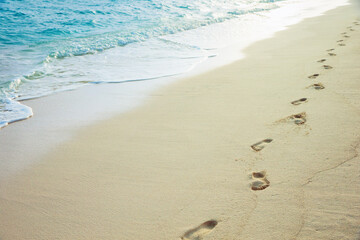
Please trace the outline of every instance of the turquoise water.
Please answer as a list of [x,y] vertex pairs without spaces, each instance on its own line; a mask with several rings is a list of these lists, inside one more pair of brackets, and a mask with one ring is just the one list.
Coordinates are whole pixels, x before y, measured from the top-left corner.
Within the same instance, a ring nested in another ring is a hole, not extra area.
[[[188,41],[178,41],[166,36],[175,35],[180,38],[177,34],[251,15],[256,15],[276,9],[288,2],[286,0],[160,0],[40,0],[0,0],[0,128],[8,123],[27,118],[32,115],[32,110],[16,101],[38,97],[91,84],[145,80],[184,73],[200,62],[211,56],[211,51],[205,47]],[[215,42],[212,47],[217,47]],[[213,36],[209,33],[209,38]]]

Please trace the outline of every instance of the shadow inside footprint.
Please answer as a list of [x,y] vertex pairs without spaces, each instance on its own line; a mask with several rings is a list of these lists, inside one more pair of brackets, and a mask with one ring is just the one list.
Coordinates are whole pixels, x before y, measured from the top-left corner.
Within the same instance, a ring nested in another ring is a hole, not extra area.
[[260,179],[252,182],[251,184],[251,188],[254,192],[255,191],[263,190],[270,186],[270,182],[265,178],[261,179],[260,181]]
[[308,78],[313,79],[317,78],[319,75],[320,74],[314,74],[309,76],[308,77]]
[[332,69],[333,67],[329,65],[323,65],[323,68],[326,69]]
[[260,178],[264,178],[266,174],[266,171],[263,171],[259,172],[252,172],[252,178],[255,179]]
[[180,238],[183,240],[201,240],[204,236],[205,235],[209,233],[215,228],[218,223],[216,220],[210,220],[203,223],[199,226],[193,229],[191,229],[184,233],[184,235]]
[[346,46],[346,44],[342,43],[337,45],[341,46]]
[[302,98],[291,102],[291,104],[296,105],[297,105],[307,102],[307,98]]
[[317,84],[313,84],[306,88],[313,88],[317,90],[321,90],[325,88],[323,84],[321,83],[315,83]]
[[251,146],[252,149],[256,151],[261,151],[267,144],[272,142],[274,140],[269,138],[267,139],[265,139],[252,145]]
[[326,60],[326,59],[322,59],[320,60],[316,61],[320,63],[327,61]]
[[307,113],[303,112],[302,113],[291,115],[289,118],[294,121],[294,123],[298,125],[302,125],[302,124],[306,123],[306,114]]
[[334,53],[328,53],[330,57],[331,56],[336,56],[336,54]]
[[339,40],[336,42],[343,42],[345,40]]
[[329,52],[336,50],[333,48],[331,49],[325,50]]
[[301,112],[303,113],[294,114],[276,121],[276,123],[280,123],[291,122],[296,124],[297,125],[301,125],[305,123],[306,123],[307,119],[306,121],[306,112]]

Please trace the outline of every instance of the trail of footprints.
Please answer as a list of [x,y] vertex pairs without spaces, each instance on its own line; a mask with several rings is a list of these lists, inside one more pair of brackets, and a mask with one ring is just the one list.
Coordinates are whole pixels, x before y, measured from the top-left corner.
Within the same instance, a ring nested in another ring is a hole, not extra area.
[[[214,220],[209,220],[192,229],[191,229],[184,233],[181,237],[182,240],[201,240],[204,236],[208,234],[218,225],[218,221]],[[270,182],[267,178],[267,174],[265,170],[258,172],[252,172],[251,177],[252,181],[250,185],[251,190],[256,191],[260,191],[265,189],[270,186]],[[285,118],[279,121],[291,121],[297,125],[302,125],[306,123],[306,112],[302,112],[300,113],[291,115]],[[270,138],[267,138],[262,140],[251,145],[251,147],[255,152],[259,152],[265,148],[269,144],[274,140]],[[326,89],[322,83],[314,83],[306,88],[311,88],[317,90]],[[308,98],[301,98],[291,102],[292,105],[296,106],[308,102]],[[332,48],[327,50],[329,57],[334,57],[338,55],[332,51],[336,49]],[[317,73],[308,76],[309,79],[315,79],[321,75]],[[337,40],[338,46],[346,46],[343,39]],[[333,67],[329,65],[322,65],[322,68],[328,70],[332,69]],[[345,38],[350,38],[347,32],[340,33]],[[328,60],[324,58],[317,61],[317,62],[322,63]],[[347,29],[350,31],[355,31],[351,25]],[[360,25],[358,21],[352,23],[357,26]]]
[[[252,175],[253,182],[251,184],[251,189],[255,191],[263,190],[270,186],[270,182],[267,180],[265,171],[260,172],[253,172]],[[307,115],[305,111],[300,113],[291,115],[278,121],[279,122],[292,122],[297,125],[301,125],[305,124],[307,120]],[[263,150],[267,145],[273,141],[270,137],[261,141],[255,143],[250,146],[256,152]],[[325,89],[325,87],[322,83],[318,82],[319,83],[314,83],[307,87],[307,89],[311,89],[320,90]],[[304,103],[308,102],[308,98],[301,98],[291,102],[291,104],[296,106]],[[334,52],[336,48],[332,48],[326,50],[326,51],[330,57],[334,57],[338,55]],[[308,78],[312,80],[317,79],[320,75],[318,72],[308,76]],[[338,46],[346,46],[344,38],[337,41]],[[330,70],[334,68],[327,64],[321,66],[326,70]],[[350,37],[347,32],[340,33],[345,39]],[[328,59],[324,58],[317,61],[319,63],[324,63]],[[346,28],[350,31],[355,31],[352,26]],[[358,22],[354,22],[355,25],[360,25]]]

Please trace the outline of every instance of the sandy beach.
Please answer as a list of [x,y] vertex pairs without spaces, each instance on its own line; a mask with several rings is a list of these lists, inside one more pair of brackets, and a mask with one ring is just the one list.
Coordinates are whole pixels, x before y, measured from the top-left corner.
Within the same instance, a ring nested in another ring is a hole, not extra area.
[[[127,239],[131,240],[154,239],[223,240],[282,239],[360,239],[360,44],[360,29],[359,6],[353,4],[329,11],[325,15],[309,19],[278,33],[272,38],[255,43],[245,50],[245,58],[229,65],[196,76],[183,79],[155,91],[145,103],[123,114],[83,126],[79,123],[75,130],[55,147],[36,157],[37,161],[0,181],[0,240],[51,239]],[[14,162],[27,162],[26,158],[36,155],[14,153],[22,150],[2,148],[2,156]],[[12,139],[19,137],[19,131],[7,126],[0,134]],[[36,132],[23,141],[36,143]],[[35,118],[18,124],[34,124],[42,120]],[[42,103],[36,106],[46,105],[46,100],[38,99]]]

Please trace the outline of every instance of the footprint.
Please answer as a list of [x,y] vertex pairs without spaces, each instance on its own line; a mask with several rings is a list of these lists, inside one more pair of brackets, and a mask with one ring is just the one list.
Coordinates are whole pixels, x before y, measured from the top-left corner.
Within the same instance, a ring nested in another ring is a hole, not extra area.
[[342,43],[337,45],[341,46],[346,46],[346,44]]
[[284,118],[277,121],[275,122],[279,123],[283,123],[290,122],[297,124],[295,125],[301,125],[305,124],[307,120],[306,119],[306,112],[301,112],[303,113],[300,113],[292,115],[289,116]]
[[203,223],[199,226],[195,228],[191,229],[184,233],[184,235],[180,238],[183,240],[199,240],[203,239],[203,237],[209,233],[215,228],[218,223],[216,220],[210,220]]
[[333,67],[329,65],[323,65],[323,68],[326,69],[332,69]]
[[355,30],[351,28],[352,29],[348,29],[351,31],[355,31]]
[[331,49],[325,50],[329,52],[331,51],[334,51],[336,49],[333,48]]
[[322,59],[320,60],[316,61],[320,63],[327,61],[326,60],[326,59]]
[[309,76],[308,77],[308,78],[313,79],[317,78],[319,75],[320,74],[314,74]]
[[291,104],[295,105],[299,105],[303,103],[307,102],[307,98],[302,98],[291,102]]
[[255,191],[262,190],[267,189],[265,188],[269,187],[269,182],[264,182],[266,181],[257,180],[259,181],[255,181],[251,183],[251,189]]
[[344,35],[345,38],[350,38],[350,36],[348,35]]
[[254,180],[250,185],[252,190],[255,191],[263,190],[270,186],[270,182],[267,180],[266,175],[266,171],[262,171],[260,172],[253,172],[252,175],[252,179],[254,179]]
[[343,42],[345,40],[339,40],[336,42]]
[[305,122],[306,124],[306,112],[301,112],[303,113],[295,114],[290,116],[289,119],[293,120],[295,124],[300,125],[304,124]]
[[336,56],[336,54],[334,53],[328,53],[330,57],[331,56]]
[[266,171],[263,171],[259,172],[253,172],[252,174],[252,178],[256,178],[254,179],[260,178],[264,178],[266,174]]
[[340,34],[345,35],[348,34],[346,33],[348,32],[344,32]]
[[319,83],[315,83],[317,84],[313,84],[307,87],[308,88],[313,88],[317,90],[321,90],[325,88],[323,84]]
[[252,145],[251,146],[252,149],[256,151],[261,151],[267,144],[272,142],[274,140],[269,138],[267,139],[265,139]]

